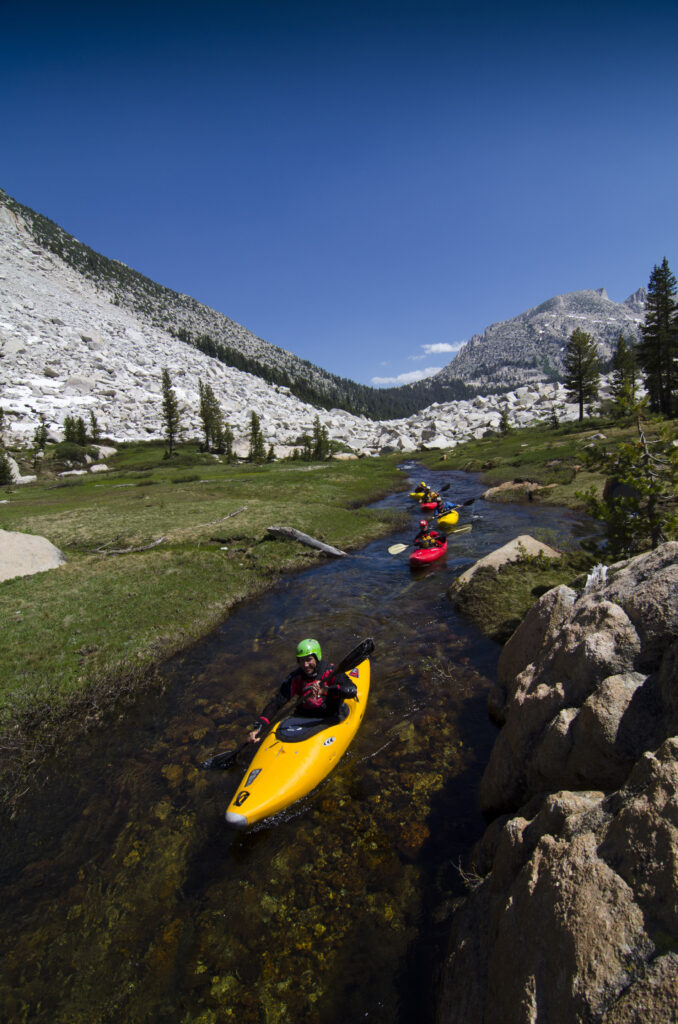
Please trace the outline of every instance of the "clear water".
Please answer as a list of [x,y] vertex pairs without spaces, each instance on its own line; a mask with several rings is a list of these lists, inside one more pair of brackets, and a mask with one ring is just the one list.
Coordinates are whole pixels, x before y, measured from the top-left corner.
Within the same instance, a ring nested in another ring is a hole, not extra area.
[[[205,641],[166,667],[164,692],[147,696],[124,720],[82,742],[65,763],[53,765],[28,815],[3,830],[4,897],[1,909],[0,1017],[8,1021],[60,1024],[163,1022],[170,1024],[248,1024],[433,1021],[436,980],[453,902],[463,892],[457,864],[484,828],[476,803],[477,785],[495,735],[484,708],[499,650],[454,613],[445,593],[455,577],[474,560],[521,533],[545,533],[555,545],[590,532],[590,523],[559,509],[474,502],[462,513],[461,523],[473,521],[472,532],[451,536],[445,560],[412,574],[406,555],[389,556],[387,546],[413,537],[420,510],[404,493],[381,503],[412,510],[412,530],[383,539],[352,556],[289,578],[264,598],[242,608]],[[334,773],[308,799],[246,833],[234,832],[224,823],[224,810],[239,780],[239,772],[199,772],[196,763],[217,750],[240,745],[245,729],[291,666],[296,643],[304,636],[318,636],[328,657],[337,661],[366,635],[376,638],[370,701],[360,733]],[[434,483],[453,482],[447,496],[462,503],[483,489],[471,475],[426,473]]]

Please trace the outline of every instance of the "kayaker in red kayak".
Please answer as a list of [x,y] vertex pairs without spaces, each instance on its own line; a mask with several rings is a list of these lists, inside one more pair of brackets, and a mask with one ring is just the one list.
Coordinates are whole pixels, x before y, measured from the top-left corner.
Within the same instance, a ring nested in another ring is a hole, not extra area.
[[429,548],[442,546],[445,540],[439,531],[430,528],[426,519],[420,521],[420,528],[419,533],[414,537],[414,544],[415,548]]
[[248,739],[254,743],[262,739],[279,710],[294,697],[301,698],[296,710],[297,714],[316,717],[331,717],[336,715],[345,699],[355,699],[357,692],[356,685],[343,673],[335,674],[334,665],[323,663],[320,644],[315,639],[305,639],[299,643],[296,650],[297,668],[289,674],[250,729]]

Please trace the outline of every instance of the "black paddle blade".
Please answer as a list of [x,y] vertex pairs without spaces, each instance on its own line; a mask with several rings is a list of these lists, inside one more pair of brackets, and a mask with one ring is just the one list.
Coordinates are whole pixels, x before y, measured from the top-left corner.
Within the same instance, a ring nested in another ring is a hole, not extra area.
[[217,754],[203,762],[199,763],[198,768],[205,770],[209,770],[218,769],[225,770],[231,767],[235,762],[239,753],[243,750],[242,746],[237,749]]
[[336,666],[335,673],[346,672],[354,668],[367,658],[375,649],[373,638],[366,638],[342,659],[342,661]]

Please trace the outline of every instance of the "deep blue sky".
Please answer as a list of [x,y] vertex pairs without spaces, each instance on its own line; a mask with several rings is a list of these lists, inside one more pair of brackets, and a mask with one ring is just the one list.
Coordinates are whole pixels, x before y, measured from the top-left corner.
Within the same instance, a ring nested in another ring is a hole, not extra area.
[[366,382],[444,365],[452,356],[426,347],[451,346],[558,293],[603,286],[617,302],[647,282],[653,265],[666,256],[675,273],[678,218],[678,4],[655,0],[633,3],[464,2],[228,0],[218,3],[0,1],[0,187],[106,255],[220,310],[262,337],[343,376]]

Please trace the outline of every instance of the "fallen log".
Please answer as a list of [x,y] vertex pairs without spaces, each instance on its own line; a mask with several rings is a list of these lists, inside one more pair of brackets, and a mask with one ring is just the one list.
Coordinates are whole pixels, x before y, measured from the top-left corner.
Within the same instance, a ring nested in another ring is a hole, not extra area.
[[337,557],[344,557],[348,554],[342,550],[331,546],[293,528],[288,527],[268,526],[267,531],[274,536],[279,536],[285,539],[292,539],[306,545],[320,550],[327,554]]

